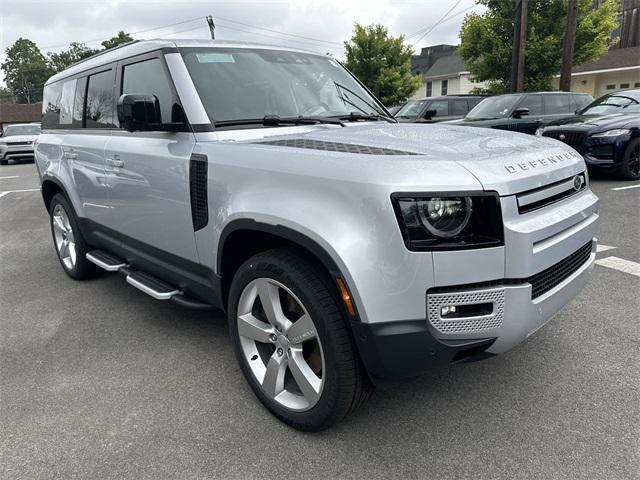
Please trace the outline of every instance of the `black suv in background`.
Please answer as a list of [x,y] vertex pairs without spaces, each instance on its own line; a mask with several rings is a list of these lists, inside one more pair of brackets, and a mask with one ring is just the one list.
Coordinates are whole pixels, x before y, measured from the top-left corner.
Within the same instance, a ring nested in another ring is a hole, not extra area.
[[546,126],[539,128],[536,134],[557,139],[569,145],[582,154],[588,166],[612,172],[624,179],[635,180],[640,178],[640,89],[620,91],[602,96],[573,116],[552,122]]
[[449,95],[437,97],[429,97],[417,100],[411,100],[407,103],[395,113],[395,118],[400,122],[432,123],[463,118],[471,110],[483,100],[486,96],[474,95]]
[[577,110],[581,109],[594,100],[592,96],[582,93],[556,92],[540,92],[538,93],[522,93],[501,95],[487,98],[470,111],[462,121],[450,122],[459,125],[492,128],[514,131],[530,134],[534,134],[539,127],[555,120],[574,115]]

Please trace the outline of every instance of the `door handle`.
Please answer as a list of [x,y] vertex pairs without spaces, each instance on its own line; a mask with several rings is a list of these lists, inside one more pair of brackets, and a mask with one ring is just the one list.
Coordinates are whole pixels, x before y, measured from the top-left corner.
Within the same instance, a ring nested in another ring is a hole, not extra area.
[[119,168],[124,167],[124,161],[120,159],[119,155],[115,154],[111,156],[113,157],[108,157],[105,159],[105,163],[109,166],[116,168]]
[[77,159],[77,154],[73,152],[75,151],[73,149],[69,149],[64,151],[64,157],[67,159]]

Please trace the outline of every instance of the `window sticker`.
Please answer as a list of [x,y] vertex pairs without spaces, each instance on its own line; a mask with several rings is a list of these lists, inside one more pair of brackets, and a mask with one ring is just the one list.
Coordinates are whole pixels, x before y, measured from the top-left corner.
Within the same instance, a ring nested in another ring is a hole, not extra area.
[[197,58],[199,63],[235,63],[233,55],[228,53],[215,53],[210,52],[206,53],[196,53]]

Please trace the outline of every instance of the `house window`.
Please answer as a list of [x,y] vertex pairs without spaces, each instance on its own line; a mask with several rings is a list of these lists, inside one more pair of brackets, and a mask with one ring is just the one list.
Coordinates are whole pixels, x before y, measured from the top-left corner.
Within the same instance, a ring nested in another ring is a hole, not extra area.
[[431,97],[432,95],[432,83],[431,81],[427,81],[426,84],[426,95],[427,97]]
[[604,87],[608,90],[611,90],[615,89],[615,84],[609,84]]
[[626,89],[630,87],[630,84],[628,83],[622,83],[624,84],[620,84],[620,88],[622,89]]
[[441,85],[441,95],[447,95],[448,87],[448,80],[442,80]]
[[634,84],[634,88],[640,88],[640,82],[635,82]]

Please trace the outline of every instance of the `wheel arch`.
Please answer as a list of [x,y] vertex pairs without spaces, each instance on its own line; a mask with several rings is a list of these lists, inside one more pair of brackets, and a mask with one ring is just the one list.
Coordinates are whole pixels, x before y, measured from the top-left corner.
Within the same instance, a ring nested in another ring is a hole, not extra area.
[[216,270],[221,279],[221,294],[223,303],[226,307],[228,301],[229,287],[236,272],[242,263],[252,256],[276,247],[289,247],[297,250],[307,255],[319,265],[330,277],[337,292],[336,278],[340,278],[344,284],[353,300],[352,289],[348,278],[325,248],[307,235],[286,226],[268,224],[250,219],[237,219],[226,225],[219,238],[216,260]]
[[50,208],[51,202],[53,198],[56,194],[61,193],[71,202],[70,198],[61,182],[54,178],[48,176],[43,179],[41,186],[41,192],[45,206],[48,212],[50,212]]

